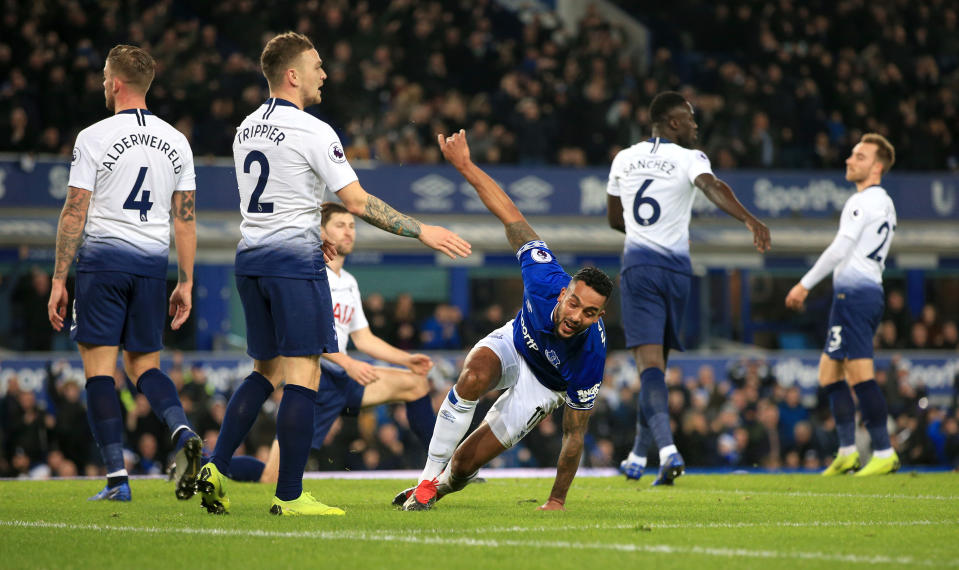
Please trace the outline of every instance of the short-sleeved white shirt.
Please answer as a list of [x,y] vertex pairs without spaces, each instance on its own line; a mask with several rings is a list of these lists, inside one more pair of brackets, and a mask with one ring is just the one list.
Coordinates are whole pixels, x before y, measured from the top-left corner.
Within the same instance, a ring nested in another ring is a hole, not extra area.
[[196,186],[192,151],[186,138],[172,126],[145,109],[129,109],[94,124],[79,133],[74,147],[68,185],[92,192],[82,244],[78,253],[78,271],[114,270],[165,279],[169,247],[171,203],[174,191],[194,191]]
[[848,255],[835,267],[833,274],[833,283],[835,288],[856,288],[864,286],[881,286],[885,262],[895,233],[897,218],[893,202],[884,189],[879,186],[872,186],[852,195],[846,202],[842,211],[838,233],[853,240],[855,245]]
[[702,173],[712,173],[709,158],[701,151],[682,147],[666,139],[654,137],[618,152],[611,165],[606,193],[620,198],[623,206],[626,234],[623,268],[639,264],[660,266],[687,273],[691,271],[689,259],[689,225],[695,193],[694,180]]
[[237,248],[236,275],[273,276],[300,278],[318,278],[324,270],[320,233],[321,203],[326,189],[337,192],[358,178],[347,160],[338,136],[328,124],[301,110],[292,103],[283,99],[271,98],[246,118],[237,129],[233,147],[242,221],[240,226],[242,238]]
[[339,352],[345,353],[351,333],[367,328],[369,324],[363,309],[361,296],[357,280],[347,271],[342,268],[339,275],[327,266],[327,274],[332,298],[334,322],[338,341]]

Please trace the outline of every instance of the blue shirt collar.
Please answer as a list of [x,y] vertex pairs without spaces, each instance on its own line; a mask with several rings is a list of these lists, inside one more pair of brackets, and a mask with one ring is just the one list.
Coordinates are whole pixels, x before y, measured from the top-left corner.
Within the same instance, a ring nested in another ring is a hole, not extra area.
[[145,109],[126,109],[115,114],[135,114],[139,113],[145,115],[154,115],[149,110]]
[[649,142],[655,144],[657,140],[661,143],[673,144],[673,141],[663,137],[651,137],[645,142]]

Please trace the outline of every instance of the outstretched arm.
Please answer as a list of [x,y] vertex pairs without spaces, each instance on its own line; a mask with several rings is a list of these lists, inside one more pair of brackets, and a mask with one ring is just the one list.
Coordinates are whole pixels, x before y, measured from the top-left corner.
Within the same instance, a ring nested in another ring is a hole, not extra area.
[[68,302],[68,295],[65,284],[69,270],[81,242],[92,191],[70,186],[59,220],[56,241],[55,266],[52,280],[50,297],[48,303],[48,318],[54,330],[58,331],[62,330]]
[[592,410],[577,410],[567,406],[564,411],[563,420],[563,433],[562,446],[557,464],[557,472],[549,498],[545,504],[539,507],[539,510],[565,510],[564,504],[568,491],[577,471],[583,451],[584,437]]
[[712,202],[725,212],[745,224],[753,234],[755,246],[760,253],[770,250],[770,233],[767,227],[757,218],[750,213],[738,200],[732,190],[727,184],[710,173],[703,173],[696,177],[695,184],[706,196]]
[[171,206],[173,216],[174,236],[178,262],[178,282],[169,300],[169,315],[174,317],[171,323],[171,329],[178,330],[189,316],[192,308],[192,297],[193,275],[197,241],[196,234],[195,207],[195,191],[174,191]]
[[540,239],[529,225],[525,218],[502,188],[486,173],[471,161],[465,131],[461,130],[448,137],[439,133],[438,138],[439,146],[444,156],[476,190],[483,203],[504,225],[509,242],[515,251],[530,241]]
[[353,214],[374,226],[397,235],[416,238],[429,247],[442,252],[452,258],[458,256],[467,257],[471,252],[470,244],[446,228],[424,224],[413,218],[399,212],[380,199],[366,192],[356,180],[336,192],[345,207]]
[[357,349],[375,359],[406,367],[415,373],[425,375],[433,366],[432,360],[428,356],[421,354],[413,354],[392,345],[372,333],[369,327],[352,332],[350,336]]

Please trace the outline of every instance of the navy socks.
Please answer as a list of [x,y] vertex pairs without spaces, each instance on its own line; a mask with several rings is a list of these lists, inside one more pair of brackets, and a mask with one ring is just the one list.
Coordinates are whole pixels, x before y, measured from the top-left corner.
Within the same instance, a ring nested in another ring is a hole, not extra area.
[[297,385],[287,385],[284,389],[277,417],[277,438],[280,450],[280,461],[275,495],[279,500],[288,501],[296,499],[302,494],[302,479],[311,446],[313,436],[314,414],[316,391]]
[[428,450],[436,420],[436,416],[433,410],[429,393],[421,398],[411,402],[406,402],[406,412],[408,421],[410,428],[422,444],[425,451]]
[[831,411],[835,421],[840,447],[846,447],[855,445],[855,407],[849,387],[845,379],[825,386],[829,401]]
[[[253,371],[236,390],[228,403],[223,421],[214,451],[210,458],[219,471],[224,474],[228,472],[231,458],[253,425],[263,404],[273,391],[273,386],[265,376]],[[312,421],[305,426],[312,426]]]
[[125,469],[123,458],[122,440],[123,436],[123,425],[119,398],[116,391],[113,377],[104,375],[89,378],[86,382],[87,406],[88,420],[95,439],[100,449],[102,457],[108,473],[115,473]]
[[658,450],[674,444],[670,426],[668,411],[668,391],[665,384],[665,375],[663,371],[653,366],[642,371],[640,375],[641,385],[639,400],[641,412],[652,433],[653,438]]
[[652,443],[652,432],[643,414],[641,403],[641,395],[637,395],[640,405],[637,410],[636,433],[632,453],[639,457],[647,457],[648,451]]
[[[176,433],[179,428],[185,427],[192,432],[192,429],[187,419],[173,381],[159,369],[154,368],[143,373],[137,382],[137,390],[145,395],[153,410],[166,424],[172,435]],[[184,433],[180,432],[180,439],[183,439]],[[178,443],[177,448],[182,447]]]
[[263,462],[253,457],[245,456],[235,456],[231,459],[228,472],[223,472],[227,477],[235,481],[246,482],[258,482],[265,467]]
[[854,386],[859,401],[862,417],[870,436],[873,450],[877,451],[889,449],[891,445],[887,427],[888,410],[886,401],[878,385],[873,378]]

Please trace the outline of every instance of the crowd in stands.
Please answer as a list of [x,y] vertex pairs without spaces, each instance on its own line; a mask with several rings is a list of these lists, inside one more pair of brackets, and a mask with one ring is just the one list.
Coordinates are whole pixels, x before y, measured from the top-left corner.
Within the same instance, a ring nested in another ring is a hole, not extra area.
[[102,68],[105,55],[118,42],[146,47],[158,61],[158,76],[147,99],[151,109],[187,135],[197,156],[229,156],[234,127],[268,96],[258,69],[258,55],[268,34],[291,29],[309,35],[316,44],[327,73],[323,103],[313,111],[336,127],[351,158],[403,164],[440,162],[434,133],[467,128],[476,160],[488,163],[606,165],[616,151],[649,135],[648,103],[658,91],[681,89],[696,106],[702,145],[719,168],[838,168],[861,132],[877,131],[890,137],[898,147],[897,169],[959,169],[959,8],[944,0],[922,2],[843,0],[756,2],[689,0],[660,4],[620,2],[651,31],[648,45],[630,46],[620,23],[605,20],[592,5],[570,33],[553,13],[511,12],[493,0],[419,1],[409,0],[286,0],[278,3],[258,0],[219,3],[158,0],[149,3],[56,1],[37,3],[6,1],[0,31],[0,151],[69,155],[77,130],[103,117]]
[[[826,397],[778,382],[771,367],[762,359],[742,359],[723,371],[704,364],[694,376],[684,378],[679,368],[671,367],[667,374],[670,416],[677,446],[690,466],[737,469],[818,470],[827,466],[838,445]],[[102,473],[103,468],[87,424],[82,387],[78,379],[65,375],[62,362],[50,362],[43,392],[22,389],[15,375],[8,380],[6,392],[0,399],[0,476],[40,478]],[[892,440],[905,465],[959,466],[959,374],[951,401],[934,398],[898,356],[875,374],[889,405]],[[426,452],[410,430],[403,405],[387,405],[336,420],[320,452],[313,452],[308,470],[419,469]],[[607,363],[605,380],[589,427],[584,464],[593,467],[613,467],[632,449],[638,385],[634,364],[624,352],[612,354]],[[133,474],[162,474],[168,463],[173,446],[162,422],[151,411],[145,399],[119,370],[116,375],[123,405],[128,467]],[[188,418],[211,450],[215,443],[230,392],[215,389],[202,362],[188,362],[177,352],[168,371],[177,386]],[[561,409],[538,425],[520,445],[493,461],[492,467],[554,467],[561,444]],[[275,433],[275,416],[283,389],[273,393],[239,452],[265,461]],[[431,377],[434,405],[437,409],[458,373],[462,358],[441,359]],[[479,402],[473,423],[477,426],[497,396],[494,391]],[[865,429],[860,427],[857,439],[868,441]],[[655,465],[657,454],[651,449],[650,462]]]

